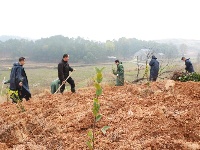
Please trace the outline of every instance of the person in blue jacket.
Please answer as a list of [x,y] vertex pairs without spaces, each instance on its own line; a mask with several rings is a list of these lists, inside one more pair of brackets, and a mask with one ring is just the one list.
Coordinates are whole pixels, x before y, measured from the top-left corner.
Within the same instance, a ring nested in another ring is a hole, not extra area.
[[194,69],[192,64],[189,57],[189,59],[187,59],[184,57],[182,57],[181,60],[185,62],[186,67],[185,70],[190,73],[194,72]]
[[150,71],[150,81],[156,81],[158,76],[159,68],[159,62],[158,62],[156,57],[153,55],[151,61],[149,62],[150,68],[151,66]]
[[[24,57],[20,57],[19,60],[19,62],[13,64],[13,66],[11,70],[10,79],[10,90],[15,92],[15,93],[18,92],[19,99],[22,100],[24,97],[27,101],[28,100],[31,98],[31,94],[29,89],[28,80],[24,67],[23,67],[25,63],[25,59]],[[16,100],[12,99],[12,98],[11,96],[11,98],[15,104],[16,102]]]

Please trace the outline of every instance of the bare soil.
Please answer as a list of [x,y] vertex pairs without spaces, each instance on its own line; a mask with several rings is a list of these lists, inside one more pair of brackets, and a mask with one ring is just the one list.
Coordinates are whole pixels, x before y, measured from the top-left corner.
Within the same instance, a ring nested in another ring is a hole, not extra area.
[[[200,83],[188,82],[182,83],[168,80],[161,82],[156,82],[148,84],[128,84],[122,87],[116,87],[104,86],[103,94],[100,98],[102,119],[97,125],[98,132],[105,124],[111,127],[104,136],[100,131],[96,136],[95,149],[104,150],[155,150],[159,149],[164,150],[200,150]],[[91,110],[95,89],[91,88],[80,89],[75,95],[68,92],[63,95],[59,94],[53,95],[47,92],[34,97],[29,101],[23,103],[26,111],[20,113],[15,104],[5,102],[0,105],[0,149],[7,150],[7,149],[20,150],[87,150],[86,141],[88,140],[87,133],[92,128],[92,115]]]

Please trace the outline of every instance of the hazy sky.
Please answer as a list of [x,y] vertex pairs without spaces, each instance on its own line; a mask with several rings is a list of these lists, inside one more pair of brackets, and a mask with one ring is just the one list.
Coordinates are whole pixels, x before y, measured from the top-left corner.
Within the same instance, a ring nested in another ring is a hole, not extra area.
[[200,0],[0,0],[0,35],[12,35],[32,38],[37,39],[43,37],[48,37],[54,35],[62,35],[70,37],[75,37],[79,36],[90,39],[103,41],[107,39],[117,39],[120,37],[128,37],[126,38],[134,37],[139,39],[148,40],[172,38],[197,39],[200,40],[200,7]]

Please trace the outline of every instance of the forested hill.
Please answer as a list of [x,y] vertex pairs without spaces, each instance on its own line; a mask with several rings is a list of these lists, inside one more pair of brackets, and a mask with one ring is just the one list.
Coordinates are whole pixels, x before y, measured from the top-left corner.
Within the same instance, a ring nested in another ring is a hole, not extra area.
[[4,42],[11,39],[19,39],[17,40],[23,39],[21,37],[17,36],[11,36],[3,35],[1,36],[0,37],[0,41]]
[[44,38],[34,41],[27,40],[23,39],[11,39],[4,42],[0,41],[0,55],[1,59],[4,58],[10,58],[23,56],[28,57],[30,61],[51,62],[58,62],[62,57],[63,53],[68,53],[71,58],[71,62],[82,63],[90,63],[105,62],[108,58],[108,56],[114,56],[120,59],[124,59],[128,60],[131,59],[135,52],[139,51],[140,49],[147,48],[154,50],[157,53],[161,52],[165,54],[168,58],[172,58],[178,56],[178,50],[176,46],[172,44],[161,43],[157,43],[152,41],[146,41],[140,40],[133,38],[125,38],[123,37],[117,40],[108,40],[105,42],[93,41],[84,39],[80,37],[76,38],[70,38],[59,35],[53,36],[48,38]]

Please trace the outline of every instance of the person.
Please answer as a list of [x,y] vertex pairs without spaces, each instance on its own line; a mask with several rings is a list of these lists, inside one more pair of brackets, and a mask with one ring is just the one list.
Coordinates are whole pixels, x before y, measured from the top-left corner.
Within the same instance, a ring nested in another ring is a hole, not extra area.
[[24,67],[23,67],[25,63],[25,59],[24,57],[20,57],[19,60],[19,62],[13,64],[13,66],[11,70],[10,79],[9,81],[10,85],[9,89],[11,94],[11,98],[13,102],[13,103],[17,103],[18,100],[22,100],[24,97],[27,101],[31,98],[31,94],[29,89],[28,80]]
[[59,64],[58,65],[58,77],[60,81],[60,83],[62,86],[60,89],[60,93],[61,91],[62,95],[65,89],[65,82],[66,84],[65,80],[67,79],[67,82],[70,84],[71,88],[71,92],[74,93],[75,93],[75,85],[74,80],[70,77],[68,78],[70,70],[72,72],[76,70],[72,68],[71,68],[68,63],[69,59],[69,55],[68,54],[64,54],[63,57],[63,58]]
[[150,68],[151,66],[150,71],[150,81],[156,81],[158,76],[159,68],[159,62],[158,62],[156,57],[153,55],[151,61],[149,63]]
[[117,65],[117,69],[116,72],[113,68],[113,74],[117,76],[116,82],[116,86],[123,86],[124,84],[124,68],[121,61],[120,63],[119,60],[115,60],[115,64]]
[[192,73],[193,71],[194,73],[194,69],[192,64],[189,57],[189,59],[187,59],[184,57],[182,57],[181,60],[185,62],[186,69],[185,67],[186,72]]
[[51,93],[54,94],[58,89],[60,84],[60,80],[59,79],[55,79],[57,80],[52,81],[51,86]]

